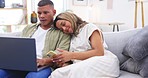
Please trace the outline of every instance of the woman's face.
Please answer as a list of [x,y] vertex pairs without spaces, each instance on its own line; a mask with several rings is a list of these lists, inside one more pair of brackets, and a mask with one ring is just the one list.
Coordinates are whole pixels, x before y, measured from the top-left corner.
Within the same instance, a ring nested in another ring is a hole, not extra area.
[[56,23],[56,27],[63,31],[65,33],[69,34],[73,33],[73,31],[72,26],[70,22],[66,20],[58,20]]

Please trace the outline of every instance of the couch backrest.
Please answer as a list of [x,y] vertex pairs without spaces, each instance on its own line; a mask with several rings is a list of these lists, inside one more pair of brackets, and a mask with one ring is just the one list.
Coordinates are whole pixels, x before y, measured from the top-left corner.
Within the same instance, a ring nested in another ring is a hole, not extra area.
[[119,59],[121,65],[126,59],[127,61],[127,57],[122,54],[123,49],[129,38],[133,35],[137,33],[140,29],[140,28],[136,29],[132,29],[118,32],[103,32],[103,35],[105,40],[108,47],[108,50],[112,52],[116,55],[117,55],[117,56]]
[[0,33],[0,37],[20,37],[21,33],[22,32],[12,32],[8,33]]

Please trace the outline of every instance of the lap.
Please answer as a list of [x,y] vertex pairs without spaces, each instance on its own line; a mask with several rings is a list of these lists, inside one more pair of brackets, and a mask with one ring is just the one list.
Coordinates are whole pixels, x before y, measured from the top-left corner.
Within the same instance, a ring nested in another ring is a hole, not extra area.
[[47,67],[49,68],[46,68],[36,72],[30,72],[22,71],[10,70],[0,69],[0,78],[48,78],[48,75],[49,77],[52,71],[51,68]]
[[28,73],[23,71],[12,70],[0,69],[0,78],[22,78]]
[[48,78],[48,75],[49,77],[52,71],[51,68],[47,67],[47,68],[41,70],[37,72],[29,72],[26,76],[26,78]]
[[51,76],[54,78],[54,77],[52,75],[56,76],[55,78],[58,77],[64,77],[71,76],[71,78],[75,78],[79,77],[86,78],[90,78],[105,77],[117,77],[119,74],[119,62],[117,57],[113,54],[109,52],[110,53],[105,53],[105,55],[103,56],[95,56],[79,62],[75,63],[71,65],[56,69],[55,72],[54,70]]

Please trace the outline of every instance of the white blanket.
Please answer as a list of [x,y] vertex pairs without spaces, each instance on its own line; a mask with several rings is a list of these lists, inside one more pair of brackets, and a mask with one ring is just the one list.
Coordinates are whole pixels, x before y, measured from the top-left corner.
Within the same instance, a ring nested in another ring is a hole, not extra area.
[[117,57],[112,53],[108,51],[106,51],[104,56],[95,56],[90,58],[83,61],[78,62],[71,65],[59,68],[53,71],[50,77],[48,78],[114,78],[119,76],[119,71],[120,73],[119,66],[119,62]]

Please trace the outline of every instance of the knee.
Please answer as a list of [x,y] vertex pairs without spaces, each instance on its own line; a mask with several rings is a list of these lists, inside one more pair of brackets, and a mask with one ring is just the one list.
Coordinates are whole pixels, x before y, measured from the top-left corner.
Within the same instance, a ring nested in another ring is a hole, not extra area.
[[52,71],[51,69],[44,69],[42,70],[41,70],[37,72],[29,72],[26,76],[26,78],[48,78],[48,75],[49,77]]
[[37,74],[36,74],[33,72],[29,72],[26,76],[25,78],[37,78]]
[[4,78],[8,75],[6,71],[1,69],[0,70],[0,78]]

